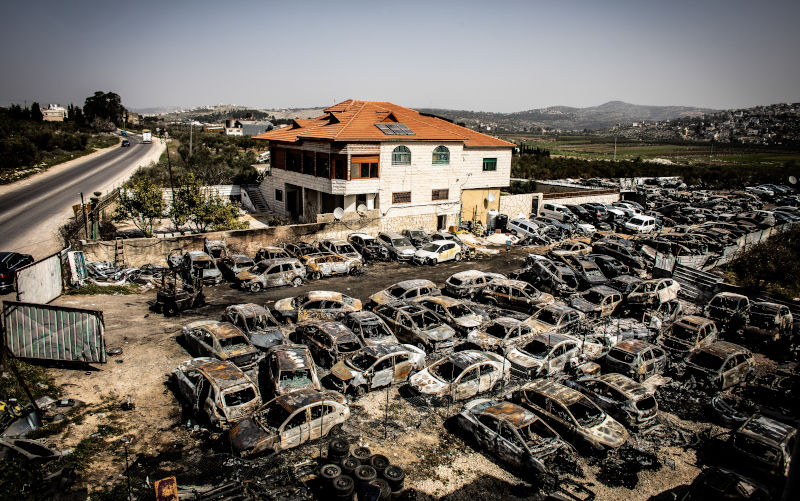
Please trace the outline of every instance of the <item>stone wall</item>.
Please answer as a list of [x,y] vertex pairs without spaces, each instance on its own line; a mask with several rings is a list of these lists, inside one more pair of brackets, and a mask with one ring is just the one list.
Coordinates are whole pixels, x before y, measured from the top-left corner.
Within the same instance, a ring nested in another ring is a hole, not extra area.
[[526,218],[532,210],[534,199],[538,200],[538,205],[541,205],[542,193],[525,193],[527,194],[507,195],[501,195],[500,200],[499,212],[509,216],[509,219],[514,219],[519,213],[524,214]]

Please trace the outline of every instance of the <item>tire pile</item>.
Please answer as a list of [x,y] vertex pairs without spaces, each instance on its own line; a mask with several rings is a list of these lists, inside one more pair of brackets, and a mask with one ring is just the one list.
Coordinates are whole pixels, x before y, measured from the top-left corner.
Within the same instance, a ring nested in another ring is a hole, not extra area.
[[378,454],[374,454],[366,447],[356,447],[352,449],[348,441],[343,438],[337,438],[329,442],[327,460],[319,469],[320,486],[327,499],[352,501],[355,496],[358,501],[373,500],[383,501],[400,498],[405,491],[404,483],[405,479],[405,472],[401,467],[390,464],[388,457]]

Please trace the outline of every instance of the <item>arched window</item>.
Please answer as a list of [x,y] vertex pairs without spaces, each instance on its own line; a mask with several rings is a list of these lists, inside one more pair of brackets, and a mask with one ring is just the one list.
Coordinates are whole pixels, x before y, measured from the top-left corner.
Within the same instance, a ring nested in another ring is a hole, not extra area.
[[433,164],[449,164],[449,149],[444,146],[438,146],[433,150],[432,160]]
[[392,165],[411,165],[411,153],[409,149],[405,146],[398,146],[393,150],[392,155]]

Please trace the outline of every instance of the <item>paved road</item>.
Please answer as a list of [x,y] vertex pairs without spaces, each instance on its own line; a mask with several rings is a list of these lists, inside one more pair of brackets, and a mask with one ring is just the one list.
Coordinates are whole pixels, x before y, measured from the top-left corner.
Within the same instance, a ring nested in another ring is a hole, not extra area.
[[141,144],[141,138],[129,135],[130,147],[118,147],[92,158],[75,160],[74,165],[52,168],[53,172],[49,171],[24,181],[0,194],[0,251],[14,250],[32,254],[37,260],[59,250],[60,243],[57,237],[57,230],[72,213],[71,205],[80,203],[79,192],[83,192],[87,202],[93,191],[106,190],[113,184],[118,184],[147,158],[156,156],[161,147],[157,140],[152,144]]

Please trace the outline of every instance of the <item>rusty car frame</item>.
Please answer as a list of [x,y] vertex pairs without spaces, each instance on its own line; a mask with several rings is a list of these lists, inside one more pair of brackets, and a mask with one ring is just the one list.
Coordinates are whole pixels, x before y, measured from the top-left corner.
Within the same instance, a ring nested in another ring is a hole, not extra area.
[[412,345],[393,343],[384,343],[366,347],[347,357],[333,366],[325,382],[341,393],[350,394],[357,398],[374,389],[388,386],[393,384],[406,382],[411,375],[424,367],[425,361],[425,352]]
[[183,326],[182,335],[186,348],[195,356],[208,356],[224,360],[230,360],[244,371],[256,366],[261,357],[259,350],[253,345],[244,333],[231,323],[211,320],[199,320]]

